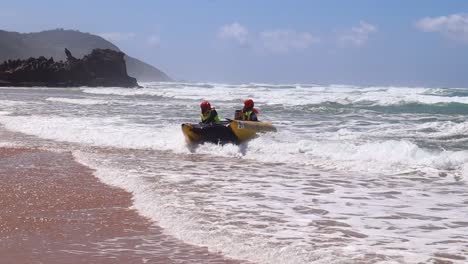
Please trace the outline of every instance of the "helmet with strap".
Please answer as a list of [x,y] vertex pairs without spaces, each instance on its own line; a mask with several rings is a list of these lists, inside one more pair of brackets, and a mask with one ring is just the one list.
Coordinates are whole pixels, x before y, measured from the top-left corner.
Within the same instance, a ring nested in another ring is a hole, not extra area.
[[251,99],[246,99],[244,102],[244,108],[246,109],[250,109],[254,107],[254,101]]
[[211,111],[211,106],[209,102],[207,101],[203,101],[200,105],[201,111],[203,114],[209,111],[210,109]]

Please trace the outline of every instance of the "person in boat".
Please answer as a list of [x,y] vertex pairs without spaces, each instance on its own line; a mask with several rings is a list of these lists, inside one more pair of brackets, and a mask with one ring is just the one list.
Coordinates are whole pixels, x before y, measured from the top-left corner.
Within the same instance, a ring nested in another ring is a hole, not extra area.
[[251,99],[246,99],[244,102],[244,106],[242,110],[242,120],[247,121],[258,121],[257,114],[259,113],[257,109],[254,108],[254,101]]
[[221,119],[218,114],[214,107],[213,109],[208,101],[204,101],[200,104],[201,112],[201,122],[202,124],[219,123],[221,122]]

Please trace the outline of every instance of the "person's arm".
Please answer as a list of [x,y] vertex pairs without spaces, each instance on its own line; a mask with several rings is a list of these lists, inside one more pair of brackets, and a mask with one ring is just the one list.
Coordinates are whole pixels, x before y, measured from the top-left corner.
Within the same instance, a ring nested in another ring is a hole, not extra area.
[[257,116],[255,112],[252,112],[251,117],[251,121],[258,121],[258,120]]

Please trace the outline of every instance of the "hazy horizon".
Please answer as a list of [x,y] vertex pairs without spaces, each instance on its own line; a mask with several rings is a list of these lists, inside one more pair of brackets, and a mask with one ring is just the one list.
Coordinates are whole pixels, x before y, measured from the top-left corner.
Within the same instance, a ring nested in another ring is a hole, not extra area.
[[102,36],[116,45],[127,54],[149,63],[162,70],[175,79],[196,82],[243,83],[302,83],[401,86],[455,87],[468,87],[468,76],[465,72],[468,67],[468,2],[452,1],[408,1],[377,2],[368,0],[348,2],[334,1],[254,1],[223,2],[219,1],[147,1],[122,2],[117,5],[111,1],[91,1],[69,2],[56,1],[38,2],[24,0],[4,3],[0,14],[2,30],[22,32],[35,32],[59,28],[77,30]]

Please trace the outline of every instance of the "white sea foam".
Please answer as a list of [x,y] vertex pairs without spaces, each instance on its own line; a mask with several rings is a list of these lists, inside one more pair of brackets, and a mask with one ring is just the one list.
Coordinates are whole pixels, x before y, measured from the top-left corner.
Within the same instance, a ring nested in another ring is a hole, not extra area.
[[109,88],[84,88],[82,92],[96,94],[119,95],[123,96],[146,95],[157,96],[180,99],[190,99],[197,100],[208,99],[214,102],[230,101],[234,100],[240,101],[247,97],[254,97],[259,104],[275,105],[279,104],[287,106],[317,104],[328,102],[333,102],[343,104],[357,104],[361,103],[375,105],[397,105],[411,103],[431,104],[444,103],[457,103],[468,104],[468,97],[454,96],[443,96],[444,94],[437,93],[429,88],[382,87],[368,87],[364,88],[352,86],[335,85],[327,86],[303,86],[297,85],[286,88],[280,85],[275,86],[259,85],[246,85],[234,87],[228,87],[224,85],[216,84],[211,84],[209,88],[205,87],[202,83],[198,86],[194,85],[188,86],[184,84],[173,85],[165,84],[154,85],[150,83],[145,88],[139,89]]
[[[427,131],[428,129],[432,129],[435,131],[432,133],[426,133],[425,137],[445,137],[468,136],[468,122],[457,123],[450,121],[443,122],[431,122],[430,124],[426,124],[418,125],[418,130]],[[419,132],[419,136],[424,136],[424,132],[420,133]]]
[[22,101],[5,100],[4,100],[0,100],[0,107],[10,107],[19,105],[24,104]]
[[[467,97],[459,96],[467,90],[451,91],[423,88],[371,87],[344,86],[247,84],[243,85],[173,83],[149,83],[142,89],[100,88],[83,88],[72,90],[47,90],[47,98],[8,90],[8,95],[0,122],[5,128],[33,136],[22,135],[21,141],[33,141],[36,145],[72,149],[78,161],[96,169],[96,174],[103,182],[126,189],[134,194],[134,207],[141,213],[161,225],[167,233],[193,244],[206,246],[212,251],[260,263],[362,263],[361,256],[377,258],[370,263],[412,263],[427,262],[438,252],[463,255],[467,245],[463,242],[443,243],[448,240],[465,240],[468,229],[459,222],[467,217],[464,208],[468,162],[466,115],[428,114],[421,113],[393,114],[351,108],[350,112],[328,112],[328,108],[315,112],[302,105],[330,102],[357,105],[393,105],[397,108],[402,102],[433,103],[464,102]],[[180,128],[181,122],[196,122],[198,118],[198,103],[201,98],[212,100],[222,114],[240,105],[245,97],[253,97],[260,107],[267,106],[273,111],[261,115],[262,119],[270,118],[278,127],[278,133],[268,133],[242,145],[203,144],[190,150],[186,147]],[[99,103],[102,98],[117,107],[103,109]],[[17,138],[15,133],[7,132],[11,138]],[[84,102],[90,107],[76,107]],[[332,221],[330,226],[319,221]]]
[[463,163],[461,174],[461,178],[459,179],[464,180],[466,181],[468,177],[468,162],[464,164]]
[[111,118],[74,118],[54,116],[23,116],[19,117],[1,116],[0,121],[8,129],[47,139],[69,142],[100,146],[124,148],[149,149],[172,150],[177,149],[181,151],[186,149],[183,137],[181,133],[175,133],[177,127],[177,132],[180,130],[179,124],[161,128],[157,128],[135,124],[129,124],[122,119],[117,117]]
[[230,144],[224,145],[219,145],[207,143],[197,148],[197,153],[249,159],[265,162],[293,163],[343,171],[350,171],[372,173],[397,174],[412,171],[419,171],[433,175],[447,171],[457,177],[461,174],[461,169],[464,163],[468,163],[468,150],[458,151],[432,150],[425,149],[407,140],[365,141],[360,140],[361,133],[342,136],[335,138],[327,134],[319,136],[315,139],[311,137],[305,139],[299,135],[290,135],[288,131],[265,135],[240,146]]
[[[156,221],[169,234],[189,243],[208,247],[211,252],[221,252],[227,256],[237,259],[244,259],[259,263],[283,263],[287,264],[306,263],[331,263],[335,264],[348,263],[350,259],[357,258],[367,250],[349,248],[345,249],[334,246],[318,249],[314,249],[312,244],[306,245],[302,243],[283,244],[278,241],[296,236],[302,236],[302,232],[296,232],[292,229],[288,230],[276,230],[272,232],[273,240],[259,233],[250,233],[232,223],[241,220],[236,217],[230,218],[225,214],[229,212],[229,208],[242,207],[245,213],[257,206],[247,199],[222,205],[226,201],[215,199],[217,203],[205,208],[189,200],[181,200],[178,196],[178,189],[160,189],[158,193],[154,191],[157,187],[144,180],[153,176],[121,169],[116,165],[106,164],[99,155],[75,151],[74,156],[81,163],[96,169],[95,175],[104,183],[126,189],[134,194],[134,208],[147,217]],[[172,179],[181,184],[184,180],[188,180],[181,171],[182,175],[162,173],[153,177],[168,179]],[[220,219],[206,219],[198,212],[215,213],[217,209],[222,209],[217,213],[225,216]],[[240,218],[251,224],[265,224],[265,221],[245,218]],[[233,192],[242,186],[231,186]],[[275,203],[268,203],[268,206],[275,207]],[[225,208],[215,208],[219,206],[229,206]],[[286,207],[285,212],[292,213]],[[247,188],[246,191],[254,191]],[[213,193],[205,195],[213,196]],[[271,194],[276,193],[273,189]],[[275,243],[276,238],[280,239]],[[186,194],[190,193],[182,191]]]
[[108,95],[119,95],[124,96],[145,95],[159,95],[162,93],[160,93],[156,90],[140,89],[134,88],[135,89],[123,88],[82,88],[82,92],[91,94]]
[[22,146],[15,143],[11,142],[6,142],[0,141],[0,147],[9,148],[14,148]]
[[[446,187],[442,184],[429,193],[410,180],[401,180],[395,190],[395,177],[389,175],[385,180],[381,177],[344,175],[340,176],[326,174],[308,175],[306,168],[301,169],[301,174],[282,176],[282,169],[291,170],[295,169],[277,165],[273,168],[246,163],[242,169],[232,169],[236,162],[229,163],[227,159],[198,159],[192,164],[186,160],[181,168],[175,155],[161,167],[148,160],[146,165],[137,162],[113,161],[109,154],[102,155],[79,151],[74,153],[79,162],[96,169],[96,176],[105,183],[126,189],[134,194],[134,206],[140,213],[161,225],[167,233],[189,243],[206,246],[213,252],[221,252],[230,257],[261,263],[347,263],[351,260],[362,262],[358,258],[368,253],[383,254],[394,258],[376,263],[415,263],[427,261],[431,253],[441,248],[432,243],[459,234],[463,234],[464,230],[434,229],[429,236],[421,226],[442,225],[451,225],[451,221],[463,218],[464,213],[457,208],[437,205],[438,201],[456,205],[460,197],[445,195]],[[335,231],[337,227],[344,232],[349,231],[367,237],[361,240],[346,243],[346,247],[340,246],[340,231]],[[310,224],[324,219],[342,223],[325,233]],[[292,208],[312,208],[326,212],[326,216],[311,213],[305,214]],[[435,206],[447,211],[443,219],[433,218]],[[387,199],[383,196],[375,196],[375,193],[391,193],[399,199]],[[450,253],[456,254],[462,249],[462,245],[450,245]],[[390,249],[404,246],[408,251]],[[320,193],[320,189],[333,189],[324,193]],[[403,243],[404,238],[411,238],[411,242]],[[310,181],[322,187],[313,188]],[[372,184],[375,188],[370,188],[362,183]],[[401,218],[389,218],[401,214]],[[309,241],[316,241],[316,247]],[[319,191],[314,194],[306,194],[310,192]],[[408,236],[401,234],[402,229]],[[152,157],[157,161],[161,157]]]
[[[240,146],[230,144],[224,145],[219,145],[207,143],[198,147],[195,151],[200,154],[205,154],[256,160],[266,162],[296,163],[304,165],[317,166],[322,168],[348,171],[397,174],[415,170],[419,170],[427,173],[436,174],[440,171],[448,171],[457,176],[461,175],[461,167],[464,163],[468,163],[468,151],[431,151],[423,149],[410,141],[402,140],[390,140],[378,142],[362,142],[354,140],[325,140],[305,139],[299,135],[287,135],[288,131],[273,134],[267,134]],[[28,116],[17,117],[7,116],[0,116],[0,121],[8,129],[48,139],[99,146],[138,149],[148,149],[167,150],[176,153],[188,153],[179,125],[175,124],[162,127],[132,124],[121,118],[83,118]]]
[[65,98],[52,97],[45,99],[48,101],[65,103],[81,105],[94,105],[111,104],[111,102],[107,100],[95,99],[90,99],[84,98],[80,99],[76,98]]
[[412,123],[409,116],[405,119],[399,119],[403,121],[396,124],[380,123],[368,126],[368,130],[360,131],[354,131],[346,128],[338,130],[336,133],[325,133],[319,138],[325,138],[337,140],[354,139],[365,137],[377,138],[382,137],[386,137],[401,138],[402,136],[412,138],[416,138],[428,140],[444,140],[445,142],[466,141],[468,137],[468,122],[455,122],[451,120],[436,121],[419,123],[415,119]]

